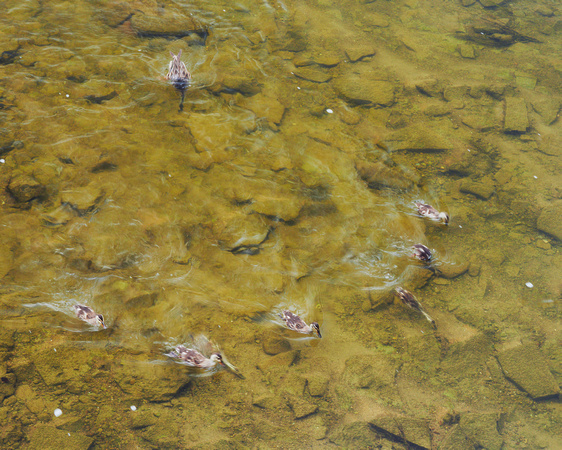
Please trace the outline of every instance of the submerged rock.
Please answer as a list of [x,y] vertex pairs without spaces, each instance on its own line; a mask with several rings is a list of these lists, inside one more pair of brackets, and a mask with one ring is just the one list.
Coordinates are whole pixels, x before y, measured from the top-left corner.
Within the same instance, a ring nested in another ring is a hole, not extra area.
[[469,438],[475,448],[483,448],[491,450],[501,450],[503,443],[503,439],[498,431],[498,422],[500,418],[500,414],[495,412],[490,413],[470,413],[462,415],[459,425],[465,436]]
[[507,97],[505,100],[504,131],[507,133],[525,133],[529,126],[529,122],[526,103],[524,99],[519,97]]
[[28,202],[33,199],[44,196],[46,193],[46,187],[40,183],[30,175],[20,174],[15,176],[9,181],[7,189],[17,202],[23,203]]
[[471,194],[483,200],[487,200],[494,194],[495,190],[495,186],[491,178],[485,177],[477,181],[475,181],[468,179],[463,180],[460,187],[460,192]]
[[357,74],[347,74],[337,78],[334,82],[334,88],[338,94],[350,103],[360,105],[369,105],[386,107],[392,105],[395,101],[395,91],[394,86],[391,82],[382,80],[366,79],[362,76]]
[[49,425],[40,424],[30,429],[27,435],[29,442],[27,448],[31,450],[42,450],[51,448],[70,449],[86,449],[90,448],[94,441],[91,437],[75,432],[71,433],[61,430]]
[[344,425],[335,429],[329,436],[329,441],[343,448],[359,448],[363,449],[372,448],[376,448],[376,445],[380,443],[380,439],[370,426],[368,422],[358,422],[360,421]]
[[300,397],[296,396],[290,396],[288,403],[289,406],[293,412],[295,419],[300,419],[310,415],[314,413],[318,410],[318,406],[313,403],[306,400]]
[[452,145],[447,138],[437,131],[424,124],[417,124],[412,126],[404,128],[392,133],[387,139],[386,144],[391,151],[435,152],[441,152],[451,149]]
[[394,417],[383,417],[374,419],[368,422],[377,433],[393,441],[405,442],[407,444],[413,444],[422,448],[431,448],[431,436],[427,420],[407,417]]
[[560,241],[562,241],[562,201],[558,201],[544,208],[541,212],[537,220],[537,228],[541,231],[556,238]]
[[537,400],[558,396],[561,391],[549,368],[546,360],[535,343],[527,343],[517,347],[506,350],[498,355],[498,360],[507,379],[514,383],[517,387],[526,392],[532,399]]

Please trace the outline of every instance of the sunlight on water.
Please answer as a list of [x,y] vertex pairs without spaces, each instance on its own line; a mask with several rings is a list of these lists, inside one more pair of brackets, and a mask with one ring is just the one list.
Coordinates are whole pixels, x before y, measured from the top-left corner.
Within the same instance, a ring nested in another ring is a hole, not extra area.
[[[562,423],[559,396],[562,368],[560,308],[560,150],[562,146],[560,82],[561,7],[554,1],[349,1],[132,2],[7,1],[0,15],[0,173],[3,186],[0,213],[0,407],[2,448],[262,448],[462,448],[553,448]],[[184,95],[166,79],[171,55],[179,53],[192,77]],[[106,329],[77,318],[74,305],[85,305],[104,317]],[[416,260],[413,244],[427,245],[433,255],[429,261]],[[394,293],[399,286],[413,293],[417,303],[403,303]],[[435,217],[423,217],[415,203],[435,206]],[[297,315],[301,333],[290,327],[285,310]],[[441,211],[452,216],[448,226],[436,216]],[[421,311],[435,319],[435,330]]]

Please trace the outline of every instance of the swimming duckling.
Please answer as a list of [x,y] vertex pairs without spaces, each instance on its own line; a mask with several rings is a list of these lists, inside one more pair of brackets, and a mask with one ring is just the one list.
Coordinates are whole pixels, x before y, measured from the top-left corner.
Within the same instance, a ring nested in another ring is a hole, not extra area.
[[426,319],[435,327],[436,327],[435,321],[424,311],[421,305],[417,300],[412,293],[398,286],[395,290],[397,295],[405,305],[423,314]]
[[212,353],[208,359],[203,354],[196,350],[187,348],[182,345],[178,345],[175,350],[165,355],[175,358],[178,358],[180,361],[188,366],[207,369],[211,368],[218,364],[225,366],[221,353],[217,352]]
[[442,220],[444,224],[448,224],[450,219],[448,213],[444,212],[440,212],[430,205],[421,203],[419,202],[415,202],[415,205],[418,209],[418,213],[423,216],[430,218],[430,219],[439,221]]
[[432,254],[429,248],[422,244],[416,244],[412,247],[413,251],[413,255],[412,256],[420,260],[421,261],[427,262],[431,261],[432,257]]
[[175,88],[181,92],[180,111],[184,110],[183,109],[183,104],[185,95],[185,91],[189,86],[191,79],[191,75],[187,69],[184,63],[180,60],[182,52],[181,49],[176,56],[171,52],[172,59],[169,64],[169,70],[166,79],[170,80],[172,84]]
[[309,326],[297,315],[287,310],[283,310],[280,316],[283,320],[288,328],[294,331],[305,334],[313,334],[320,338],[322,337],[320,331],[319,324],[316,322],[312,322]]
[[104,318],[102,314],[97,314],[91,307],[82,305],[74,305],[74,309],[77,317],[85,322],[89,324],[97,327],[102,326],[104,329],[107,328],[104,322]]
[[[213,373],[213,369],[218,365],[229,370],[241,379],[245,378],[236,367],[229,362],[222,354],[219,348],[214,343],[210,341],[202,334],[192,339],[193,348],[188,348],[183,345],[177,346],[174,351],[166,354],[166,356],[179,359],[178,362],[195,369],[201,369],[205,372]],[[211,354],[208,358],[204,354]]]

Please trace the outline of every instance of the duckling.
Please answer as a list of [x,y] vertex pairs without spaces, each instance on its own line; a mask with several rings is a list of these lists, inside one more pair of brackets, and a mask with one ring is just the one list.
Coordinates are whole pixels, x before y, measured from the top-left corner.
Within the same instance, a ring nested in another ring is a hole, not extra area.
[[429,248],[422,244],[416,244],[412,247],[413,251],[413,255],[412,256],[420,260],[420,261],[427,262],[431,261],[432,257],[432,254]]
[[184,63],[180,60],[182,52],[181,48],[176,56],[171,52],[172,59],[169,64],[169,70],[166,76],[166,79],[170,80],[172,84],[175,88],[181,92],[180,111],[184,110],[183,109],[183,104],[186,90],[189,86],[191,79],[191,75],[187,69]]
[[287,310],[283,310],[280,316],[285,323],[286,327],[294,331],[305,334],[313,334],[320,338],[322,337],[320,331],[319,324],[316,322],[312,322],[309,326],[297,315]]
[[[214,343],[210,341],[202,334],[196,337],[192,337],[192,343],[194,348],[187,348],[183,345],[177,346],[174,351],[166,354],[166,356],[179,359],[178,362],[195,369],[202,369],[211,373],[217,365],[226,368],[240,378],[245,379],[239,370],[226,359],[222,354],[219,348]],[[211,354],[208,358],[204,354]]]
[[209,369],[218,364],[225,366],[222,356],[220,352],[213,352],[208,359],[201,353],[198,351],[193,349],[189,349],[182,345],[178,345],[175,350],[165,355],[172,357],[180,359],[180,361],[188,366],[206,369]]
[[415,202],[415,205],[418,209],[418,213],[422,216],[428,217],[430,219],[439,221],[442,220],[444,224],[448,224],[450,219],[448,213],[444,212],[440,212],[430,205],[421,203],[419,202]]
[[85,322],[89,324],[97,327],[102,326],[104,329],[107,328],[104,322],[104,318],[102,314],[97,314],[91,307],[82,305],[74,305],[74,309],[77,317]]
[[417,300],[412,293],[406,290],[401,287],[397,287],[395,290],[397,295],[404,304],[409,307],[423,314],[426,319],[431,323],[434,328],[436,328],[435,322],[424,310],[421,305]]

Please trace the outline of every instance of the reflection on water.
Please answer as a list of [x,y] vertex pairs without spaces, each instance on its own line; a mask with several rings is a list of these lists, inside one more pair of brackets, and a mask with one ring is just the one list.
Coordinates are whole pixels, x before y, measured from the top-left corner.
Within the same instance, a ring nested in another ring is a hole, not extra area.
[[[560,314],[560,105],[560,40],[562,11],[556,2],[418,2],[246,1],[238,2],[8,2],[0,16],[0,176],[3,184],[0,245],[0,410],[2,447],[113,448],[200,448],[269,446],[287,448],[338,446],[346,448],[391,447],[441,448],[521,446],[553,448],[562,422],[558,399],[562,366]],[[227,369],[197,377],[165,355],[204,334],[225,358]],[[192,79],[179,112],[180,95],[166,79],[170,54],[180,52]],[[322,339],[288,330],[280,316],[285,309],[321,326]],[[398,285],[412,292],[436,323],[436,328],[393,296]],[[77,303],[103,314],[108,329],[95,328],[75,317]],[[448,226],[419,216],[415,202],[427,203],[452,216]],[[431,266],[412,258],[412,245],[425,244],[433,253]]]

